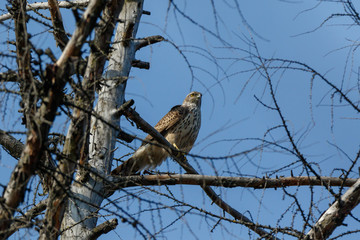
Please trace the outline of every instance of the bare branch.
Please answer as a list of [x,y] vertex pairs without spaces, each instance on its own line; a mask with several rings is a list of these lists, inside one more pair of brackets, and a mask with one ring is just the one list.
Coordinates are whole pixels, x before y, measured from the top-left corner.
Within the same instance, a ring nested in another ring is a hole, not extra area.
[[49,8],[51,16],[52,23],[54,28],[54,34],[57,45],[63,50],[69,40],[66,34],[63,24],[61,13],[60,11],[58,2],[55,0],[48,0]]
[[138,50],[142,48],[150,45],[153,44],[163,41],[164,39],[163,37],[159,35],[154,35],[156,36],[151,36],[140,39],[135,40],[135,49]]
[[131,64],[132,66],[133,67],[134,67],[142,69],[149,69],[150,67],[150,63],[148,62],[146,62],[138,60],[133,60]]
[[24,148],[24,144],[23,143],[12,136],[6,133],[5,131],[1,130],[0,131],[0,145],[2,145],[7,151],[10,155],[16,159],[19,159]]
[[122,177],[114,176],[114,180],[109,185],[109,191],[114,191],[118,189],[126,187],[140,186],[175,185],[179,184],[188,185],[213,186],[218,186],[227,188],[242,187],[259,189],[272,188],[279,188],[293,186],[322,186],[324,181],[328,183],[331,186],[342,186],[351,187],[358,179],[344,179],[333,177],[321,177],[321,181],[316,177],[308,177],[304,176],[298,177],[263,178],[234,177],[220,176],[212,176],[192,174],[161,174],[159,175],[153,175],[131,176]]
[[[72,1],[59,1],[58,3],[60,8],[65,8],[82,7],[86,7],[88,4],[90,0],[74,0]],[[28,4],[26,7],[26,11],[31,11],[35,9],[37,10],[40,9],[49,9],[49,4],[46,2],[38,2],[36,3]],[[4,21],[12,18],[10,13],[8,13],[0,16],[0,21]]]
[[40,202],[29,210],[22,216],[16,219],[14,224],[12,224],[10,228],[3,231],[0,234],[4,234],[5,238],[7,238],[11,236],[14,233],[21,228],[24,228],[32,226],[33,224],[31,221],[33,218],[37,216],[46,209],[46,207],[48,199],[46,199]]
[[[106,6],[104,10],[102,19],[98,25],[96,30],[94,43],[96,44],[97,48],[91,52],[81,87],[76,93],[75,97],[76,105],[80,107],[74,109],[73,116],[66,138],[63,150],[63,157],[60,161],[58,168],[55,175],[56,181],[53,182],[52,190],[49,197],[51,200],[48,205],[48,208],[45,217],[47,220],[47,231],[52,232],[53,236],[57,236],[64,215],[65,207],[58,207],[66,204],[67,198],[65,186],[70,186],[77,162],[79,162],[80,166],[84,166],[88,156],[88,143],[89,145],[88,135],[90,126],[91,112],[95,96],[95,90],[96,72],[101,72],[106,58],[100,54],[109,48],[109,43],[114,29],[116,17],[119,13],[123,5],[123,1],[119,0],[111,0]],[[46,238],[46,234],[43,233],[43,237]]]
[[0,81],[3,82],[17,82],[19,81],[17,73],[14,71],[10,71],[6,72],[0,73]]
[[329,209],[324,212],[313,228],[309,231],[304,239],[310,240],[321,239],[327,239],[331,235],[335,228],[342,224],[346,216],[359,204],[360,200],[360,179],[358,179],[356,183],[343,194],[340,199],[336,200]]
[[81,48],[87,37],[93,29],[99,16],[105,5],[106,0],[91,0],[88,7],[84,13],[82,18],[80,22],[78,22],[77,27],[72,37],[63,52],[61,56],[56,63],[57,66],[62,67],[66,64],[70,57],[78,57],[80,53]]
[[24,150],[19,161],[12,174],[9,182],[3,194],[4,202],[0,207],[0,229],[4,231],[12,222],[11,218],[15,209],[23,200],[27,184],[31,177],[35,171],[44,149],[44,144],[47,138],[51,124],[55,118],[57,109],[61,103],[64,87],[68,78],[68,73],[67,68],[70,57],[78,55],[83,44],[86,38],[94,27],[97,19],[101,12],[104,6],[104,0],[92,0],[89,5],[77,27],[71,39],[67,45],[62,55],[54,67],[50,65],[46,68],[47,86],[43,89],[47,94],[43,99],[42,103],[36,114],[36,118],[32,119],[33,123],[28,135]]
[[118,220],[115,218],[110,220],[109,220],[99,225],[93,229],[91,234],[88,236],[88,240],[95,240],[101,236],[102,235],[107,233],[116,228],[118,224]]

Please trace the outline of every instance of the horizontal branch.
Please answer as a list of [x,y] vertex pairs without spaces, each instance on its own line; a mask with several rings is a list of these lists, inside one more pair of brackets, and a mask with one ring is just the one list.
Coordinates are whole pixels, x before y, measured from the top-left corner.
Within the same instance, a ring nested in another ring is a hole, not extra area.
[[131,64],[133,68],[134,67],[141,69],[147,69],[147,71],[150,67],[150,63],[148,62],[146,62],[138,60],[133,60]]
[[155,36],[144,37],[146,38],[138,39],[134,40],[135,45],[135,49],[138,50],[146,46],[160,42],[164,40],[164,38],[162,36],[158,35],[153,35]]
[[[85,7],[88,5],[89,1],[90,0],[76,0],[72,1],[59,1],[58,3],[60,8],[64,8],[81,7]],[[38,2],[36,3],[28,4],[26,7],[26,11],[30,11],[36,9],[36,10],[41,9],[49,9],[49,5],[48,2]],[[12,18],[12,14],[8,13],[0,16],[0,21],[4,21]]]
[[18,82],[19,80],[17,73],[15,71],[9,70],[11,71],[5,72],[0,73],[0,82]]
[[304,176],[298,177],[265,178],[232,177],[224,176],[214,176],[191,174],[161,174],[159,175],[145,175],[137,176],[115,177],[111,185],[111,191],[126,187],[160,185],[175,185],[179,184],[188,185],[213,186],[217,186],[229,188],[238,187],[242,187],[259,189],[270,188],[277,188],[293,186],[321,186],[324,181],[328,183],[329,186],[342,186],[351,187],[358,179],[348,179],[344,180],[340,178],[330,177],[321,177],[321,181],[315,177],[308,177]]

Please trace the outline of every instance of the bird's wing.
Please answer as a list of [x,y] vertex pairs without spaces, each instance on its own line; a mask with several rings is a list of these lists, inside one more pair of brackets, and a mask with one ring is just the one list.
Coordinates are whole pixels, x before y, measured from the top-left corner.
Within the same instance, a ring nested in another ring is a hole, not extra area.
[[[161,134],[164,136],[180,122],[188,112],[188,108],[184,107],[180,105],[176,105],[156,124],[154,128]],[[146,144],[146,142],[154,140],[153,139],[152,135],[148,135],[145,139],[145,140],[142,144],[142,145]]]

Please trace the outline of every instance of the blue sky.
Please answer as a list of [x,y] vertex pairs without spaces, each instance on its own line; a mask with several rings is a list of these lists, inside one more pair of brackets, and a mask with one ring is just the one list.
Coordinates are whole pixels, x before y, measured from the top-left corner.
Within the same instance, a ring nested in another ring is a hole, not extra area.
[[[239,11],[234,1],[215,1],[218,18],[218,31],[210,1],[175,1],[179,8],[199,24],[195,25],[178,13],[174,14],[173,8],[167,13],[168,1],[145,1],[144,9],[151,12],[151,16],[143,15],[137,36],[162,35],[168,40],[137,52],[137,59],[151,62],[150,70],[133,69],[127,85],[126,99],[134,98],[137,112],[153,126],[173,106],[181,103],[186,95],[194,89],[203,93],[202,112],[202,125],[197,144],[190,153],[206,157],[221,157],[242,152],[261,144],[261,139],[278,142],[285,147],[291,147],[286,141],[286,134],[282,128],[270,129],[282,123],[276,112],[265,108],[254,97],[259,98],[265,104],[273,107],[267,82],[254,69],[249,53],[255,53],[247,42],[252,36],[263,58],[280,58],[304,62],[326,77],[337,86],[341,86],[354,102],[359,100],[358,77],[359,58],[353,46],[358,41],[359,27],[348,25],[351,21],[345,18],[336,18],[325,23],[322,27],[318,28],[332,13],[344,13],[342,4],[334,2],[304,1],[238,1]],[[302,153],[322,176],[340,176],[340,168],[348,169],[351,163],[346,155],[353,159],[359,148],[359,118],[355,111],[341,102],[336,94],[332,98],[333,90],[318,78],[312,79],[312,74],[296,70],[278,71],[270,70],[277,99],[292,134]],[[275,226],[280,218],[279,226],[290,226],[295,207],[286,210],[292,200],[280,190],[227,189],[215,188],[233,207],[262,224]],[[291,163],[297,158],[277,149],[267,149],[240,155],[230,159],[226,158],[213,160],[193,157],[187,157],[199,171],[209,175],[253,176],[262,177],[266,175],[276,177],[270,173]],[[167,228],[159,238],[170,239],[249,239],[247,228],[223,222],[210,233],[216,222],[197,216],[193,210],[194,215],[188,215]],[[151,203],[139,202],[130,198],[123,198],[123,193],[115,194],[113,198],[119,197],[117,204],[133,213],[152,232],[159,230],[159,225],[166,226],[176,219],[181,213],[173,210],[175,203],[147,190],[139,188],[131,190],[143,198],[166,205],[168,210],[160,210],[149,213],[141,210],[154,207]],[[183,201],[218,214],[223,213],[209,201],[198,186],[170,186],[172,193]],[[7,130],[19,128],[19,115],[16,111],[16,102],[9,100],[7,108],[10,113],[1,121],[1,128]],[[316,220],[333,200],[324,188],[314,187],[314,199],[319,208],[314,214]],[[101,238],[137,239],[141,237],[129,225],[120,223],[117,230]],[[6,184],[14,161],[1,151],[1,183]],[[302,208],[307,211],[310,201],[310,191],[308,187],[294,188],[286,189],[300,198]],[[41,34],[36,37],[36,46],[54,45],[50,35]],[[72,32],[74,27],[72,15],[68,10],[63,10],[66,31]],[[298,164],[275,174],[289,177],[291,168],[296,175],[306,175]],[[144,133],[134,128],[124,118],[121,123],[125,130],[145,138]],[[158,170],[176,172],[182,171],[171,159]],[[66,134],[67,123],[60,117],[56,123],[56,129]],[[115,157],[120,157],[132,151],[120,145]],[[178,45],[192,67],[193,76],[184,58],[172,44]],[[207,31],[218,33],[230,45],[225,45]],[[297,215],[294,220],[294,224],[300,231],[302,219]],[[30,30],[40,33],[45,30],[35,25]],[[165,187],[153,187],[157,191],[168,193]],[[5,29],[1,29],[3,43],[7,38]],[[353,214],[358,217],[360,210],[354,209]],[[356,239],[353,234],[342,239]],[[346,219],[349,225],[359,223]],[[61,52],[53,47],[58,57]],[[109,207],[120,214],[120,209]],[[138,140],[133,146],[141,145]],[[358,177],[354,172],[350,177]],[[253,233],[250,238],[257,239]],[[360,8],[359,2],[354,6]],[[107,216],[100,220],[111,218]]]

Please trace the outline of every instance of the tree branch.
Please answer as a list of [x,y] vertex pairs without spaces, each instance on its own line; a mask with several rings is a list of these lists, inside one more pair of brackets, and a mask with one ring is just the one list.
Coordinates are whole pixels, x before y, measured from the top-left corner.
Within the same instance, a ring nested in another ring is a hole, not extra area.
[[40,202],[29,210],[22,216],[18,218],[15,219],[14,224],[11,225],[10,228],[0,232],[0,234],[4,234],[4,238],[8,238],[9,237],[14,233],[21,228],[25,228],[30,227],[34,224],[30,221],[37,216],[46,209],[46,207],[48,199],[45,199]]
[[[59,1],[58,4],[60,8],[65,8],[82,7],[86,7],[88,4],[90,0],[74,0],[72,1]],[[26,5],[26,11],[31,11],[35,9],[47,9],[49,8],[49,4],[46,2],[36,2],[38,3],[34,3]],[[4,21],[12,18],[10,13],[8,13],[0,16],[0,21]]]
[[116,228],[118,224],[118,220],[116,218],[107,221],[99,225],[93,229],[92,228],[92,233],[89,235],[87,239],[90,240],[95,240],[101,236],[102,235],[107,233]]
[[19,82],[19,79],[17,73],[15,71],[9,70],[11,71],[5,72],[0,73],[0,82]]
[[62,50],[64,49],[66,45],[69,40],[66,34],[63,23],[61,13],[59,9],[59,5],[57,1],[55,0],[48,0],[49,10],[50,10],[51,18],[54,29],[54,33],[55,39],[57,44],[60,48]]
[[2,145],[10,155],[16,159],[19,159],[24,148],[24,144],[23,143],[12,136],[6,133],[5,131],[1,130],[0,131],[0,145]]
[[[47,210],[45,215],[46,223],[40,234],[40,239],[57,238],[62,222],[67,201],[67,192],[71,183],[76,164],[78,160],[81,165],[87,157],[88,137],[90,118],[89,112],[91,112],[94,96],[94,78],[92,77],[94,55],[92,51],[84,77],[81,88],[76,92],[75,99],[76,103],[80,108],[76,108],[73,113],[73,118],[68,130],[63,150],[63,158],[59,160],[59,165],[55,174],[56,181],[53,181],[52,187],[49,196],[50,201],[48,203]],[[78,22],[78,26],[72,38],[66,46],[61,57],[56,64],[61,64],[67,61],[69,54],[74,55],[78,55],[81,49],[77,49],[77,44],[84,42],[85,38],[82,37],[82,33],[89,33],[95,26],[97,19],[105,5],[106,1],[103,0],[91,1],[82,19]],[[113,4],[120,2],[117,0],[110,1],[115,7],[115,11],[119,12],[123,4]],[[96,39],[100,39],[107,42],[108,35],[100,36],[96,31]],[[105,17],[106,20],[115,23],[112,18]],[[82,111],[79,109],[85,109],[89,111]],[[101,21],[100,26],[104,23]],[[104,47],[108,46],[104,43]],[[78,35],[78,38],[73,38]]]
[[351,187],[358,179],[344,179],[332,177],[322,177],[320,181],[317,177],[309,177],[305,176],[295,177],[265,178],[232,177],[222,176],[214,176],[191,174],[161,174],[159,175],[152,175],[130,176],[122,177],[114,176],[114,179],[108,187],[111,192],[125,187],[144,186],[176,185],[180,184],[187,185],[216,186],[228,188],[241,187],[260,189],[289,187],[290,186],[322,186],[323,182],[327,182],[331,186],[342,186]]
[[33,122],[28,135],[24,150],[19,161],[12,174],[9,182],[3,194],[4,201],[0,206],[0,229],[4,230],[11,224],[14,211],[23,200],[27,184],[37,167],[40,159],[44,150],[44,145],[48,136],[49,130],[55,118],[57,109],[61,103],[63,93],[63,89],[68,79],[68,73],[67,69],[71,57],[78,57],[80,50],[86,39],[94,27],[99,16],[104,6],[104,0],[92,0],[89,5],[77,27],[71,39],[64,50],[63,53],[55,65],[49,65],[46,70],[46,83],[44,87],[45,94],[40,107],[34,115]]
[[150,67],[150,63],[149,62],[145,62],[140,60],[133,60],[131,64],[133,68],[134,67],[141,69],[147,69],[147,71]]
[[138,50],[149,45],[157,43],[163,41],[164,39],[163,37],[159,35],[154,35],[156,36],[151,36],[140,39],[137,39],[133,42],[135,42],[135,49]]
[[[0,145],[2,145],[5,150],[13,157],[18,160],[19,160],[24,149],[24,144],[20,141],[15,138],[4,131],[0,129]],[[43,172],[43,168],[38,168],[36,171],[40,177],[42,182],[43,190],[45,193],[49,188],[50,180],[50,174],[48,173],[55,169],[55,164],[53,163],[51,158],[47,155],[43,155],[41,161],[41,162],[45,164],[42,166],[48,170]]]
[[360,202],[360,179],[358,179],[356,183],[343,194],[340,199],[336,200],[329,209],[325,211],[317,222],[313,227],[307,234],[304,239],[309,240],[319,240],[326,239],[330,236],[337,226],[341,225],[346,217]]

